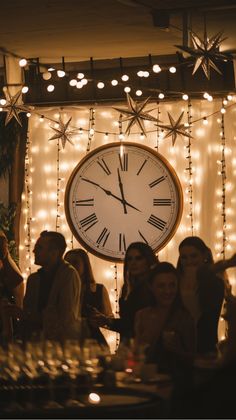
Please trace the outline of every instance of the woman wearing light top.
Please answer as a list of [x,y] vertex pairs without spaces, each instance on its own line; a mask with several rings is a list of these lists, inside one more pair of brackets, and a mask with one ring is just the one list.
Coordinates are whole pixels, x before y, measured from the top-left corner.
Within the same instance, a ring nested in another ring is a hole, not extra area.
[[95,339],[102,345],[108,346],[102,333],[98,327],[92,326],[89,322],[90,314],[94,307],[106,317],[113,318],[113,314],[110,301],[108,292],[104,285],[96,282],[93,273],[91,265],[88,254],[82,249],[77,248],[69,251],[65,254],[64,259],[72,265],[78,272],[80,276],[82,284],[81,299],[82,305],[82,309],[81,313],[83,318],[84,318],[88,321],[89,331],[91,338]]
[[197,332],[197,350],[199,353],[216,352],[218,322],[224,297],[224,279],[215,272],[219,270],[214,265],[212,253],[201,238],[194,236],[184,238],[179,247],[179,257],[177,265],[177,269],[180,276],[180,289],[181,297],[185,306],[189,311],[194,319]]

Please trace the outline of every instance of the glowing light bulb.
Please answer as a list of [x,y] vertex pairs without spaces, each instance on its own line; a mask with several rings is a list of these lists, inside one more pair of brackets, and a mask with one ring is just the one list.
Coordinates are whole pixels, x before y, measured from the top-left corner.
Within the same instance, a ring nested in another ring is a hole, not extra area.
[[122,75],[121,79],[124,81],[128,81],[129,80],[129,76],[127,74],[123,74],[125,75]]
[[187,94],[183,94],[182,97],[182,99],[186,101],[187,99],[188,101],[189,96]]
[[115,79],[114,78],[111,82],[112,86],[117,86],[118,85],[118,81]]
[[39,119],[40,122],[43,122],[44,120],[44,116],[42,114]]
[[81,89],[83,87],[83,83],[80,81],[79,80],[76,84],[76,88]]
[[76,86],[77,84],[77,80],[76,79],[72,79],[69,81],[69,85],[72,86]]
[[53,92],[55,88],[55,86],[51,84],[47,86],[47,91],[49,92]]
[[203,123],[204,125],[208,125],[208,121],[206,117],[203,118]]
[[158,73],[161,72],[161,68],[158,64],[154,64],[152,68],[152,69],[154,73]]
[[84,73],[80,72],[77,74],[77,78],[79,79],[83,79],[85,77]]
[[126,86],[124,89],[125,92],[128,93],[132,90],[131,89],[129,86]]
[[141,70],[140,69],[137,73],[138,77],[143,77],[144,76],[144,72]]
[[137,91],[136,89],[136,96],[141,96],[142,94],[142,90],[138,89]]
[[21,91],[23,92],[21,93],[25,93],[24,94],[28,92],[29,89],[28,86],[23,86]]
[[97,86],[99,89],[103,89],[105,85],[103,82],[99,82],[98,81]]
[[31,113],[29,112],[27,112],[26,116],[29,118],[31,115]]
[[221,108],[220,112],[223,114],[227,113],[226,112],[225,108]]
[[19,62],[19,66],[21,67],[25,67],[27,65],[27,61],[24,57],[23,59],[20,59]]
[[209,95],[206,91],[203,95],[203,96],[206,100],[209,96]]
[[147,78],[148,78],[150,74],[149,73],[148,71],[144,71],[143,74],[144,77]]
[[165,95],[163,93],[159,93],[158,98],[160,99],[164,99]]
[[0,105],[4,106],[6,103],[6,99],[2,98],[1,100],[0,98]]
[[64,77],[66,73],[64,72],[66,71],[61,70],[57,70],[57,76],[60,78]]
[[233,98],[233,96],[229,94],[228,96],[227,94],[227,98],[230,102]]
[[172,66],[169,68],[169,72],[173,74],[176,73],[176,67]]
[[84,85],[87,85],[88,81],[86,78],[82,78],[84,79],[81,79],[81,83]]

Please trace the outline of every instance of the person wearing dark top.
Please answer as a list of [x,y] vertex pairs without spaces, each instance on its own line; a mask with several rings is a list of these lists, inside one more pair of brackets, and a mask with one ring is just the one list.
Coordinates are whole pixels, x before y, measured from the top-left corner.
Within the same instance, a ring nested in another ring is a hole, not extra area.
[[193,235],[192,237],[187,237],[179,244],[179,257],[177,265],[177,269],[180,276],[180,292],[184,304],[191,314],[194,320],[197,333],[197,352],[202,353],[206,353],[215,352],[218,339],[217,331],[218,329],[218,323],[224,298],[224,292],[225,288],[223,278],[218,274],[214,268],[214,263],[211,251],[206,245],[202,239]]
[[76,248],[69,251],[65,254],[64,259],[70,263],[78,272],[81,280],[81,315],[87,322],[88,331],[87,332],[90,338],[94,339],[103,346],[108,347],[107,343],[104,336],[98,327],[94,327],[89,324],[89,316],[93,308],[95,308],[103,314],[108,317],[112,318],[113,316],[109,295],[104,285],[100,283],[96,283],[89,258],[88,254],[84,250],[80,248]]
[[140,309],[150,305],[153,300],[153,297],[148,285],[148,281],[150,270],[158,264],[158,258],[153,251],[150,246],[142,242],[133,242],[128,247],[125,256],[123,274],[124,280],[119,301],[119,312],[120,318],[113,318],[106,317],[97,311],[94,311],[91,317],[91,321],[96,325],[103,326],[112,330],[120,333],[120,341],[126,344],[134,337],[134,322],[136,312]]
[[7,238],[4,233],[5,232],[0,231],[0,341],[3,342],[7,341],[12,340],[14,335],[17,334],[18,324],[16,320],[12,321],[11,315],[9,311],[9,306],[15,304],[22,308],[23,304],[24,288],[23,277],[18,267],[12,258],[9,251],[8,246],[8,242]]

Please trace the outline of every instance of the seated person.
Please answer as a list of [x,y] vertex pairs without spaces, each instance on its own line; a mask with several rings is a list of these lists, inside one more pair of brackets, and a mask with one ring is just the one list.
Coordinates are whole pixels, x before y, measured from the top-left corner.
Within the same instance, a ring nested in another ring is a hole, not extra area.
[[46,339],[63,341],[68,338],[78,338],[81,307],[80,302],[81,281],[77,272],[71,265],[64,261],[63,256],[66,246],[66,242],[64,236],[58,232],[48,231],[43,231],[37,241],[34,248],[35,260],[35,264],[42,266],[38,271],[30,275],[27,282],[26,292],[23,305],[23,333],[25,340],[29,339],[33,336],[38,338],[42,335]]
[[179,294],[178,285],[178,278],[177,271],[173,265],[167,262],[160,262],[151,272],[148,280],[153,299],[152,305],[142,309],[136,313],[135,322],[135,339],[136,347],[146,346],[146,361],[150,363],[156,362],[158,366],[159,371],[176,374],[173,370],[178,362],[183,366],[192,365],[195,348],[195,332],[193,320],[188,312],[183,305]]
[[[89,321],[89,315],[92,309],[95,308],[107,317],[113,318],[113,314],[109,297],[107,290],[103,284],[96,283],[89,258],[88,254],[82,249],[72,249],[65,254],[64,259],[72,265],[76,269],[79,274],[81,281],[81,301],[82,303],[81,316]],[[90,338],[95,339],[102,345],[108,346],[104,336],[98,327],[94,327],[88,323],[89,329]]]

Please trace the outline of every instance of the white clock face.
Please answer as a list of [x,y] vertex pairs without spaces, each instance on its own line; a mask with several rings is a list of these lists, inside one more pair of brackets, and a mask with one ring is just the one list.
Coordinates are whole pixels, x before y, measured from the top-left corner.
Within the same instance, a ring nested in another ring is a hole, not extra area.
[[100,257],[112,261],[120,261],[124,259],[126,249],[130,243],[139,241],[148,243],[154,251],[160,250],[171,238],[174,234],[180,221],[182,213],[182,192],[179,180],[174,170],[160,154],[148,147],[135,143],[126,142],[122,144],[113,143],[102,146],[89,153],[81,160],[72,173],[67,185],[65,197],[66,214],[68,223],[75,237],[87,250]]

